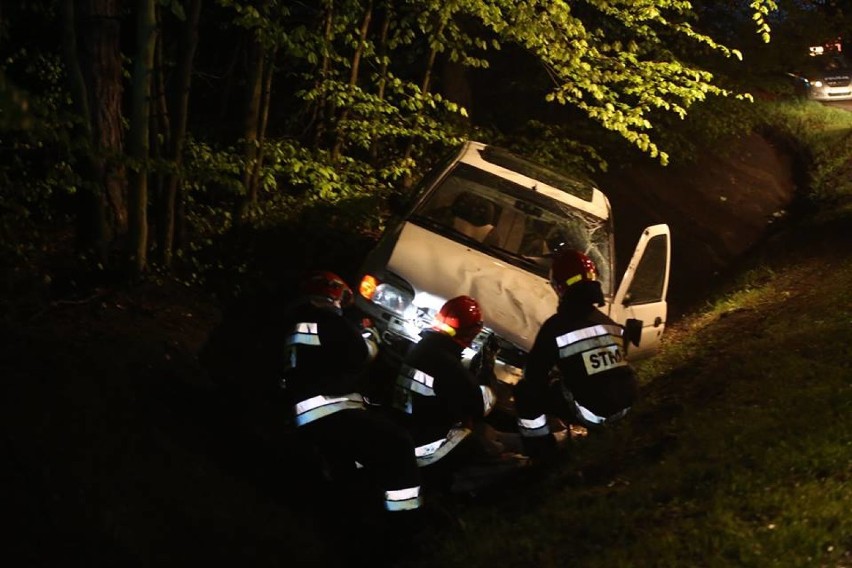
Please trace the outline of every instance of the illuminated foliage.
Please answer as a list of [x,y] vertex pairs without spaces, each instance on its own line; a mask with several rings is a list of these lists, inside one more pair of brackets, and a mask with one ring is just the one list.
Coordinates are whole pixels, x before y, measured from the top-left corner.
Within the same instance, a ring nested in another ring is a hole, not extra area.
[[[173,247],[179,248],[182,222],[198,216],[183,205],[209,209],[226,222],[204,225],[221,231],[242,221],[261,221],[274,204],[382,197],[413,180],[459,140],[489,132],[489,140],[501,138],[500,125],[472,111],[488,105],[488,93],[472,88],[471,77],[487,77],[488,85],[498,85],[518,124],[541,125],[528,131],[540,148],[588,148],[587,155],[597,161],[601,149],[590,148],[587,140],[541,141],[533,131],[563,137],[577,127],[568,120],[524,113],[532,106],[567,109],[620,136],[633,147],[665,164],[669,158],[654,127],[664,118],[684,118],[693,106],[711,97],[750,98],[745,89],[729,84],[707,62],[713,57],[739,62],[744,52],[724,33],[726,24],[748,14],[750,35],[766,43],[778,6],[774,0],[731,1],[729,10],[703,0],[332,0],[296,3],[285,0],[161,0],[156,3],[157,28],[150,155],[130,156],[125,145],[134,89],[133,4],[114,0],[100,0],[115,10],[115,36],[98,36],[99,46],[113,54],[122,73],[105,79],[118,95],[108,97],[109,107],[91,100],[89,108],[111,108],[115,128],[106,152],[90,152],[100,128],[74,135],[74,126],[90,122],[81,92],[99,93],[97,72],[74,73],[73,49],[59,49],[58,30],[76,30],[79,42],[92,41],[90,28],[59,16],[76,2],[45,0],[6,7],[0,14],[0,103],[8,111],[0,122],[6,142],[33,140],[41,154],[58,155],[66,183],[56,183],[56,168],[28,168],[29,154],[17,154],[0,173],[7,180],[30,178],[24,183],[6,183],[0,201],[30,204],[34,196],[22,188],[35,186],[68,193],[87,187],[119,222],[128,215],[120,198],[127,189],[122,176],[92,176],[94,170],[133,168],[146,162],[147,175],[169,180],[151,180],[157,227],[160,243],[139,243],[134,255],[140,259],[145,246],[158,246],[165,265]],[[527,88],[518,77],[494,75],[491,70],[498,62],[523,56],[526,73],[538,71],[545,87]],[[114,231],[101,231],[104,252],[118,243],[125,228],[117,222]],[[32,103],[49,99],[21,123],[21,100]],[[135,203],[139,220],[148,204]],[[705,19],[714,5],[712,26]],[[91,161],[89,173],[79,166]],[[510,135],[524,137],[522,128]]]

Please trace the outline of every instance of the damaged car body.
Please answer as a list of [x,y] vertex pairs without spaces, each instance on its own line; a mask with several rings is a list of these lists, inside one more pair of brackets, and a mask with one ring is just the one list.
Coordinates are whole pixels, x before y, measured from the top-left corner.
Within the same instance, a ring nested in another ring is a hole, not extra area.
[[670,265],[670,234],[668,225],[646,227],[620,283],[616,283],[613,222],[608,199],[590,180],[553,171],[500,148],[469,141],[452,158],[435,168],[419,185],[405,211],[389,225],[362,265],[356,306],[373,320],[389,350],[402,354],[410,343],[418,341],[420,332],[431,325],[435,314],[447,299],[464,294],[478,299],[484,313],[485,328],[464,357],[469,361],[488,336],[496,336],[500,348],[495,372],[500,380],[513,385],[520,377],[526,356],[542,323],[557,310],[557,297],[547,281],[552,251],[568,246],[588,254],[596,263],[607,304],[599,309],[626,327],[626,337],[633,339],[627,355],[634,360],[653,354],[665,328],[667,291]]

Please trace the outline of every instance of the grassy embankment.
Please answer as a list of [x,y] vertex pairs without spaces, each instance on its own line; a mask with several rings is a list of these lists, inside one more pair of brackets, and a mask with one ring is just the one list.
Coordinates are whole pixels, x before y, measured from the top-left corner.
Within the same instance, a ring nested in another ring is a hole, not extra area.
[[425,546],[417,565],[469,566],[852,566],[852,296],[852,232],[852,114],[814,104],[777,103],[765,108],[773,129],[790,140],[804,158],[808,187],[802,189],[806,214],[794,220],[750,259],[730,288],[669,330],[661,354],[639,366],[644,396],[631,418],[607,433],[582,439],[532,486],[518,487],[514,494],[498,503],[462,507],[458,513],[465,530],[447,531]]

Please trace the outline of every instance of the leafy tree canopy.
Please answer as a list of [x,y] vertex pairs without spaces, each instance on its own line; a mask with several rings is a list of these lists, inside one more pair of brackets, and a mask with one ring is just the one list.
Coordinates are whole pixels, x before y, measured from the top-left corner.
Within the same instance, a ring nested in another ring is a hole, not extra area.
[[[9,158],[0,165],[0,201],[9,210],[43,211],[49,218],[57,202],[79,218],[66,195],[89,199],[92,220],[78,222],[105,245],[121,246],[126,216],[124,168],[144,165],[157,207],[153,223],[165,228],[162,248],[183,246],[171,226],[206,237],[244,219],[269,220],[279,213],[292,216],[304,204],[380,199],[423,172],[448,147],[467,137],[499,141],[509,135],[539,157],[565,163],[557,148],[583,149],[585,162],[602,161],[601,151],[577,133],[595,122],[597,131],[616,134],[643,153],[667,164],[665,126],[707,105],[696,105],[711,97],[749,100],[748,88],[727,78],[716,61],[737,63],[769,42],[769,31],[807,28],[797,22],[846,22],[840,3],[829,0],[326,0],[311,2],[280,0],[159,0],[154,4],[157,33],[151,69],[131,74],[141,37],[134,23],[135,3],[99,0],[87,3],[51,0],[4,5],[0,15],[0,150]],[[128,155],[128,118],[145,104],[151,132],[146,156]],[[131,98],[137,77],[150,77],[152,97]],[[497,119],[504,108],[518,127],[509,133]],[[501,76],[491,70],[511,59],[514,72]],[[498,97],[487,90],[499,84]]]
[[[688,40],[693,48],[710,50],[726,57],[742,58],[742,53],[695,29],[696,13],[691,2],[675,0],[589,0],[582,2],[543,0],[520,2],[509,0],[488,0],[471,4],[470,11],[503,40],[519,44],[536,56],[547,69],[553,81],[553,89],[548,95],[548,100],[578,107],[606,128],[616,132],[641,149],[665,163],[669,156],[660,150],[647,133],[652,127],[649,115],[660,108],[683,117],[693,103],[706,99],[709,95],[749,97],[748,94],[734,92],[717,84],[712,73],[689,63],[674,48],[678,41]],[[765,43],[769,41],[769,14],[778,7],[773,0],[755,0],[750,3],[756,33]]]

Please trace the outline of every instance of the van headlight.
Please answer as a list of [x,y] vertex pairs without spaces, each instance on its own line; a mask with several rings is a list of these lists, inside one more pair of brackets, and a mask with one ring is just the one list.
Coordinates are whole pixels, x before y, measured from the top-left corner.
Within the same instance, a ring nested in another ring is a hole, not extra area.
[[359,293],[366,299],[381,307],[390,311],[400,316],[404,316],[413,299],[411,295],[388,283],[382,282],[370,275],[365,275],[362,279],[359,288]]
[[377,288],[372,300],[375,304],[395,313],[401,316],[403,316],[412,299],[411,296],[406,294],[397,288],[387,283],[382,283]]

